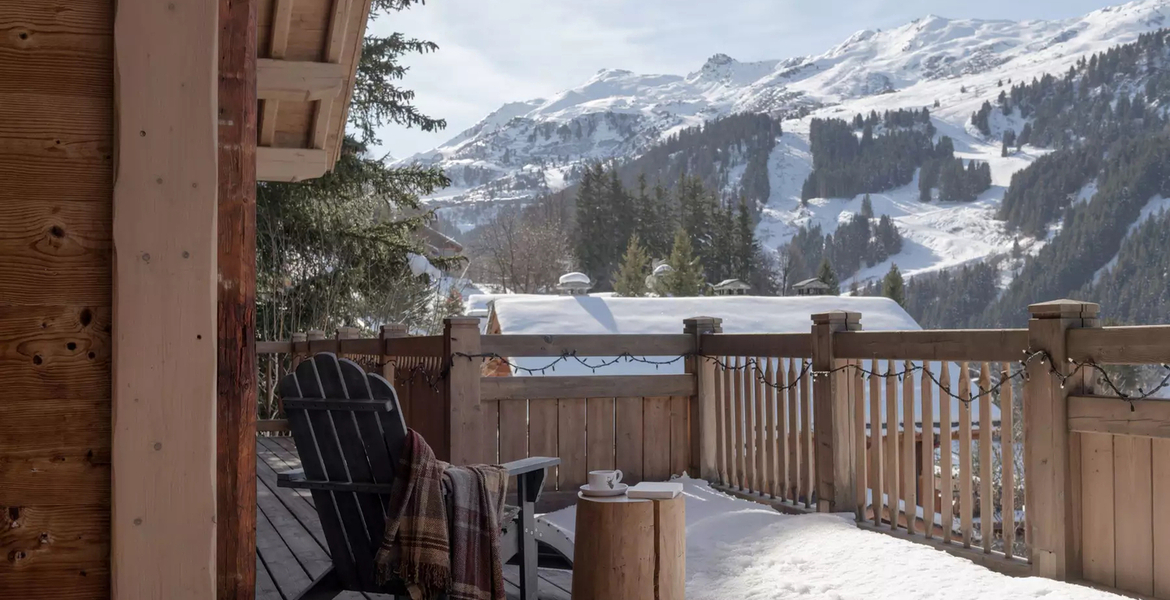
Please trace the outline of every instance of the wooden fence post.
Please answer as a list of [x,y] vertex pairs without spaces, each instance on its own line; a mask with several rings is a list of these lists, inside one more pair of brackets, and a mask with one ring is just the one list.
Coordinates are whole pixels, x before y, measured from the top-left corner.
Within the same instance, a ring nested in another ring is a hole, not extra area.
[[1067,360],[1066,333],[1071,328],[1098,327],[1099,304],[1069,300],[1057,300],[1029,306],[1029,352],[1047,351],[1052,360],[1033,359],[1027,366],[1028,378],[1024,386],[1025,461],[1027,521],[1031,557],[1036,575],[1059,580],[1075,580],[1081,577],[1080,450],[1080,434],[1070,434],[1067,421],[1067,398],[1080,390],[1089,379],[1082,376],[1063,385],[1053,370],[1062,375],[1068,375],[1073,370]]
[[856,506],[855,472],[854,391],[848,380],[854,375],[848,370],[829,373],[839,362],[834,358],[833,337],[836,332],[861,330],[861,314],[856,312],[831,311],[812,315],[812,352],[814,423],[816,486],[818,512],[841,512],[854,510]]
[[381,371],[381,374],[393,387],[395,379],[397,366],[396,361],[391,355],[387,354],[385,347],[385,340],[392,338],[399,338],[409,336],[407,325],[403,324],[386,324],[381,327],[380,333],[380,337],[383,341],[382,359],[383,363]]
[[[686,372],[695,374],[696,380],[696,392],[690,403],[690,455],[689,466],[699,477],[711,482],[718,481],[716,413],[717,403],[715,392],[716,363],[699,356],[694,356],[686,359]],[[722,319],[710,317],[684,318],[684,333],[694,337],[693,351],[698,355],[703,353],[702,344],[702,335],[722,333]]]
[[478,355],[481,349],[479,317],[449,317],[444,319],[444,355],[441,359],[451,366],[444,381],[445,395],[449,407],[446,425],[449,443],[449,461],[455,465],[475,464],[484,462],[482,436],[495,435],[494,429],[489,433],[482,430],[482,409],[480,402],[481,359],[469,359],[455,354]]

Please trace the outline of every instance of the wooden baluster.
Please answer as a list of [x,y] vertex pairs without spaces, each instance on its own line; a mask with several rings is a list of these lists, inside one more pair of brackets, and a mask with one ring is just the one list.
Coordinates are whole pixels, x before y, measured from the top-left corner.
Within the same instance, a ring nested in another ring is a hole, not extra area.
[[914,534],[916,529],[917,502],[916,497],[916,477],[917,473],[915,445],[914,392],[914,380],[911,370],[913,366],[909,360],[904,362],[904,376],[902,381],[903,399],[902,456],[902,468],[904,487],[902,495],[905,505],[906,527],[909,534]]
[[801,471],[799,441],[799,431],[798,388],[797,373],[795,369],[796,359],[788,359],[787,381],[788,388],[787,395],[788,425],[788,455],[789,475],[788,486],[785,493],[788,500],[794,504],[798,503]]
[[766,436],[767,493],[772,499],[777,497],[778,466],[776,444],[777,416],[776,392],[775,388],[776,380],[772,358],[766,358],[765,379],[765,406],[767,418],[766,423]]
[[952,467],[953,456],[952,439],[952,417],[951,412],[952,402],[949,369],[949,363],[940,361],[940,467],[942,480],[941,487],[941,522],[943,529],[943,542],[952,542],[954,522]]
[[960,466],[959,470],[960,484],[960,495],[961,527],[964,547],[970,548],[972,540],[974,502],[972,486],[972,424],[970,400],[971,395],[970,390],[971,383],[968,362],[961,362],[959,366],[958,391],[961,401],[959,405],[960,421]]
[[802,429],[799,440],[803,456],[803,468],[801,474],[802,490],[805,508],[813,506],[812,492],[815,479],[815,448],[813,440],[812,421],[813,416],[810,394],[810,370],[802,365],[802,373],[800,383],[801,413]]
[[887,427],[886,450],[888,509],[891,530],[896,530],[899,522],[899,497],[900,477],[898,451],[899,447],[898,420],[897,380],[893,375],[895,363],[891,360],[887,360],[885,379],[886,421]]
[[768,468],[766,458],[766,408],[764,400],[764,393],[762,380],[764,376],[762,363],[762,359],[756,357],[754,366],[750,371],[751,380],[754,384],[754,411],[756,428],[755,439],[755,461],[756,475],[755,490],[763,496],[769,485]]
[[734,395],[732,381],[731,357],[724,355],[723,360],[724,369],[722,374],[723,386],[724,434],[723,452],[726,472],[725,485],[736,486],[736,469],[734,445],[735,441],[734,416]]
[[734,422],[736,432],[735,445],[737,475],[736,476],[736,486],[742,490],[746,490],[749,485],[745,463],[745,415],[744,410],[746,406],[744,399],[744,393],[742,373],[743,365],[741,358],[737,356],[735,360],[735,371],[733,375],[734,400],[735,408]]
[[866,473],[866,436],[865,401],[863,375],[861,368],[861,361],[857,360],[849,362],[855,368],[851,369],[853,376],[849,381],[853,388],[855,404],[855,417],[854,421],[855,433],[855,482],[857,507],[856,508],[856,517],[859,522],[865,521],[866,496],[867,482]]
[[933,537],[934,522],[935,516],[935,489],[933,449],[934,445],[933,383],[930,377],[930,361],[923,361],[920,382],[920,391],[922,395],[922,436],[921,459],[922,467],[920,503],[923,507],[924,525],[924,534],[928,540]]
[[[715,417],[716,421],[715,429],[716,445],[716,469],[719,482],[723,485],[727,484],[725,457],[724,402],[723,389],[723,376],[717,365],[714,374]],[[708,356],[696,360],[709,360]]]
[[[783,500],[789,498],[789,486],[787,438],[788,409],[785,390],[781,389],[775,391],[776,417],[777,458],[778,462],[777,473],[777,498]],[[784,367],[784,359],[778,358],[776,362],[776,368],[774,374],[775,382],[782,387],[787,385]]]
[[992,448],[995,431],[995,427],[991,415],[991,395],[986,391],[990,389],[990,365],[986,362],[982,362],[979,383],[979,407],[980,429],[979,449],[981,482],[980,493],[980,528],[984,553],[990,553],[994,534],[994,521],[992,487]]
[[1013,546],[1015,539],[1015,501],[1014,497],[1015,469],[1014,403],[1011,382],[1011,370],[1010,363],[1004,362],[1000,380],[1006,382],[1001,388],[1001,423],[1002,489],[1001,502],[1003,521],[1004,554],[1008,559],[1013,557]]
[[870,424],[870,466],[871,470],[870,485],[872,500],[873,521],[875,526],[881,526],[884,502],[884,465],[883,436],[881,412],[881,396],[878,376],[879,364],[877,359],[872,359],[870,363],[871,374],[869,382]]

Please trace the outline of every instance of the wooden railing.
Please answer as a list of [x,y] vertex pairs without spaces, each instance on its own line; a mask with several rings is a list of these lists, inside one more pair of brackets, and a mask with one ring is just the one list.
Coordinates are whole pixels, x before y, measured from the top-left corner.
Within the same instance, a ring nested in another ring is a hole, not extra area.
[[[352,356],[395,381],[409,426],[422,431],[440,456],[459,462],[497,462],[537,455],[559,456],[563,462],[547,488],[569,502],[590,469],[621,468],[630,483],[686,473],[706,479],[719,489],[788,511],[854,512],[858,526],[934,546],[1007,573],[1087,582],[1170,600],[1170,521],[1159,512],[1170,500],[1170,400],[1152,398],[1132,403],[1118,398],[1115,386],[1099,384],[1106,365],[1170,363],[1170,326],[1099,328],[1096,304],[1062,301],[1033,305],[1027,330],[862,331],[862,314],[837,312],[813,315],[809,334],[723,334],[719,318],[686,319],[679,335],[480,335],[476,318],[448,319],[443,336],[406,337],[403,329],[387,328],[378,339],[348,339],[344,332],[328,340],[319,332],[294,342],[260,343],[261,356],[274,355],[270,382],[308,354],[326,350]],[[684,359],[686,368],[667,374],[514,375],[511,361],[527,357],[613,357],[623,355]],[[260,406],[273,406],[274,398],[262,382]]]

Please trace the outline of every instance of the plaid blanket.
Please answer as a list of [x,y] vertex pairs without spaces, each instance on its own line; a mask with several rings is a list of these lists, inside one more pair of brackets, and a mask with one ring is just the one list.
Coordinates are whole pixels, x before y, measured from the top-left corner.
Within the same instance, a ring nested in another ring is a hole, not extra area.
[[[409,429],[400,458],[398,473],[388,502],[385,535],[375,560],[379,585],[396,576],[404,582],[413,600],[428,600],[446,592],[452,600],[505,600],[499,548],[499,521],[507,486],[507,471],[500,467],[483,465],[464,467],[454,467],[437,459],[421,435]],[[449,523],[446,501],[450,501],[453,523]]]

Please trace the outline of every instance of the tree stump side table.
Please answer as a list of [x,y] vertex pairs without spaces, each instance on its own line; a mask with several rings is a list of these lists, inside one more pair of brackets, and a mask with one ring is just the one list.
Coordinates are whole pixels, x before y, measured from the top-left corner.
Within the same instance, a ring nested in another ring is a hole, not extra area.
[[592,498],[579,495],[576,514],[572,594],[573,600],[685,600],[685,502],[681,495],[671,500],[643,500],[624,497],[608,498]]

